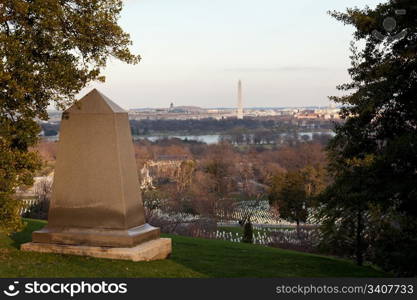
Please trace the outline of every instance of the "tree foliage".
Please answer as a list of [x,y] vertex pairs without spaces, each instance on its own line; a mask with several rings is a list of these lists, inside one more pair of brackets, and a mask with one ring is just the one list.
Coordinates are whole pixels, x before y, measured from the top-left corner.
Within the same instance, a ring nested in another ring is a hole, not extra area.
[[299,228],[300,222],[305,223],[314,204],[315,196],[322,192],[325,186],[325,174],[324,169],[318,166],[316,167],[308,166],[304,168],[294,171],[290,171],[286,173],[281,173],[277,174],[272,178],[272,182],[269,197],[270,204],[276,207],[279,211],[280,217],[289,221],[297,223],[297,229]]
[[242,241],[243,243],[247,243],[252,244],[253,242],[253,227],[251,222],[249,221],[244,224],[243,233]]
[[[409,274],[407,270],[415,270],[416,261],[400,266],[398,262],[407,255],[407,251],[398,251],[390,256],[389,249],[383,249],[384,245],[392,245],[395,237],[385,233],[391,230],[403,235],[408,246],[412,245],[417,246],[416,234],[410,235],[407,227],[415,227],[417,214],[417,98],[417,3],[413,0],[402,1],[387,1],[372,9],[368,7],[361,9],[357,8],[349,9],[345,13],[336,12],[330,13],[339,21],[355,27],[354,40],[352,44],[352,65],[349,71],[352,81],[339,87],[347,95],[331,98],[343,105],[342,116],[346,122],[336,128],[336,136],[329,144],[330,170],[335,179],[334,184],[323,194],[322,209],[325,227],[325,240],[337,240],[339,244],[343,245],[346,252],[355,253],[358,263],[362,263],[363,255],[369,254],[366,258],[379,262],[384,253],[384,268],[403,274]],[[384,226],[377,223],[374,219],[384,219]],[[377,218],[370,218],[376,212],[380,213]],[[375,252],[377,243],[379,248]]]
[[2,215],[0,222],[0,230],[9,233],[19,227],[16,202],[11,197],[19,185],[32,183],[32,174],[41,165],[37,155],[29,150],[38,141],[39,127],[34,119],[48,120],[47,108],[52,102],[58,107],[62,108],[74,102],[76,94],[92,80],[104,80],[99,71],[106,66],[107,59],[111,56],[129,63],[137,63],[140,58],[129,51],[130,40],[129,35],[120,28],[117,23],[122,7],[122,0],[9,0],[0,2],[0,211]]

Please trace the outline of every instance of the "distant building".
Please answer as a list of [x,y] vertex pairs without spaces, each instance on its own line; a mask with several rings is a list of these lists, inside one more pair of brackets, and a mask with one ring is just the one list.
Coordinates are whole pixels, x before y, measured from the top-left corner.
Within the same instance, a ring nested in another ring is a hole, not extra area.
[[207,111],[204,109],[199,107],[193,106],[177,106],[170,109],[170,113],[187,114],[196,114],[196,115],[205,113]]

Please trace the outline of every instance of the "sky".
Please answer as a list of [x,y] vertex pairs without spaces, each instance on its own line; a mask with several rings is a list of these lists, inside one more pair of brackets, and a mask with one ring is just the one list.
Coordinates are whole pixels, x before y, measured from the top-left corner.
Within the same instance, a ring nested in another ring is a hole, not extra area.
[[329,105],[328,96],[337,95],[336,85],[350,81],[347,72],[349,66],[349,43],[352,39],[353,27],[345,26],[333,19],[326,13],[330,10],[344,11],[348,7],[373,7],[383,0],[296,0],[292,1],[274,0],[126,0],[120,21],[122,28],[131,35],[133,53],[142,55],[142,62],[133,66],[111,59],[103,73],[106,77],[106,83],[91,83],[80,95],[95,87],[125,109],[152,107],[168,107],[172,101],[175,106],[188,105],[204,107],[235,107],[237,102],[237,83],[240,78],[243,83],[243,99],[245,107],[324,106]]

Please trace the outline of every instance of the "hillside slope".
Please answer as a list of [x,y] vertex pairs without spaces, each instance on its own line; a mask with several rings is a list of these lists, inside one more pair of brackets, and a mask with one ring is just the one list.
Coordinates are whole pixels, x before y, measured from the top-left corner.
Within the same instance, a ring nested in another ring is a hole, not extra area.
[[379,277],[387,275],[370,267],[359,267],[348,261],[327,257],[254,245],[250,245],[217,240],[209,240],[177,236],[166,236],[173,238],[173,253],[170,259],[162,261],[146,262],[132,262],[53,254],[46,254],[23,252],[18,250],[21,243],[30,241],[31,232],[44,226],[46,222],[35,220],[27,220],[27,225],[23,231],[10,237],[0,235],[0,277],[162,277],[166,278],[181,277],[277,277]]

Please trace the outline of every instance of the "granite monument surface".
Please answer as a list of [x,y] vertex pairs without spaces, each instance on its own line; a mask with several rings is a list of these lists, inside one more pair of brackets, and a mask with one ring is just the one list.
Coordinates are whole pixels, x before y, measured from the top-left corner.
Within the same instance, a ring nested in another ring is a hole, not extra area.
[[60,136],[47,226],[40,230],[32,233],[32,243],[23,244],[20,249],[27,251],[62,253],[119,259],[144,260],[165,259],[171,252],[171,239],[160,238],[160,230],[146,223],[144,216],[144,209],[141,196],[132,140],[127,112],[95,89],[63,113],[60,131]]

